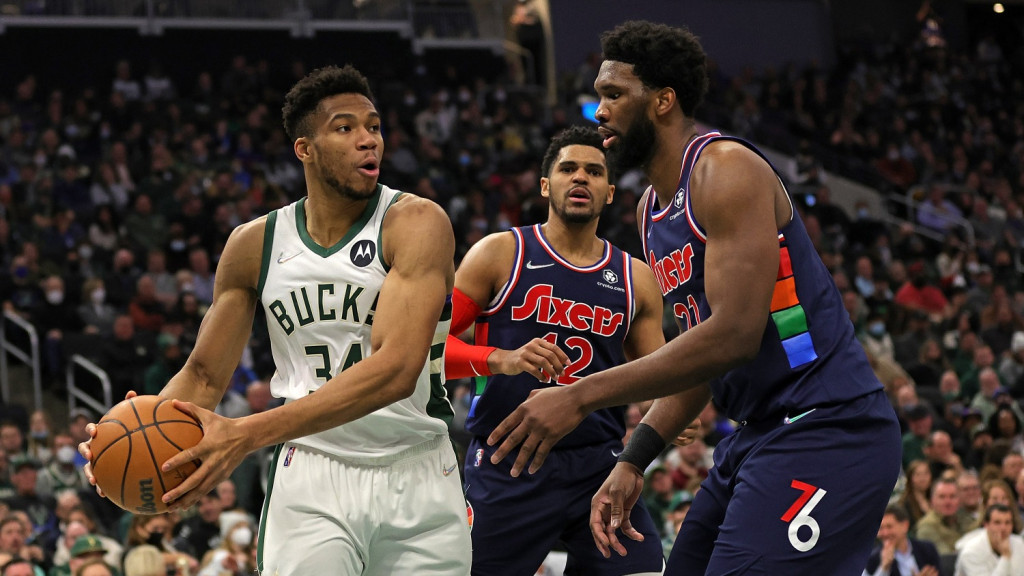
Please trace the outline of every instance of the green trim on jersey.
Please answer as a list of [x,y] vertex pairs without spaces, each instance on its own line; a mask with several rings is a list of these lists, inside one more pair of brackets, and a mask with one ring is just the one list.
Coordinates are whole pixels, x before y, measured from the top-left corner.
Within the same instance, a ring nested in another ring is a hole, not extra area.
[[297,202],[295,214],[297,231],[300,239],[306,247],[319,256],[326,258],[338,252],[360,232],[373,215],[379,202],[382,189],[382,184],[377,184],[372,196],[369,200],[358,220],[353,223],[342,239],[330,247],[323,247],[316,243],[309,235],[306,223],[305,203],[308,197],[304,197]]
[[383,247],[382,238],[384,217],[386,216],[387,212],[404,193],[405,192],[398,191],[393,197],[384,211],[381,218],[381,225],[378,231],[377,240],[377,253],[378,259],[384,269],[385,273],[390,272],[390,265],[383,259]]
[[[278,462],[284,443],[275,446],[268,475],[266,495],[261,514],[261,519],[265,520],[267,517],[270,499],[273,491],[274,480]],[[257,549],[257,573],[263,573],[264,561],[264,552],[266,529],[265,521],[259,522]]]
[[[430,368],[429,378],[430,382],[430,397],[425,408],[428,415],[443,421],[450,427],[454,417],[454,411],[447,397],[447,391],[444,386],[443,367],[443,361],[448,330],[445,330],[441,340],[432,344],[429,350],[428,361]],[[439,320],[439,324],[450,323],[452,315],[452,306],[450,298],[443,307]]]
[[257,289],[257,296],[261,297],[267,278],[271,261],[274,236],[278,211],[274,210],[269,213],[266,220],[262,250],[261,266],[260,271]]

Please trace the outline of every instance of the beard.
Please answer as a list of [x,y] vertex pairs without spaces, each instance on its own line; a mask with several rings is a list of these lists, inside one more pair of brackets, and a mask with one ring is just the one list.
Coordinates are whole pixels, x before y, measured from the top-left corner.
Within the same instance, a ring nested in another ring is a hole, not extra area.
[[603,210],[604,205],[601,205],[595,209],[593,203],[587,211],[577,210],[571,211],[567,210],[568,198],[562,202],[558,202],[550,201],[551,210],[564,222],[568,224],[587,224],[598,218]]
[[372,197],[376,189],[376,185],[372,186],[367,190],[361,190],[345,185],[333,174],[321,167],[321,175],[327,187],[343,198],[359,201],[368,199]]
[[607,152],[608,163],[616,174],[622,174],[635,168],[644,168],[648,166],[656,151],[656,130],[653,122],[641,112],[635,120],[628,127],[626,131],[620,134],[617,140]]

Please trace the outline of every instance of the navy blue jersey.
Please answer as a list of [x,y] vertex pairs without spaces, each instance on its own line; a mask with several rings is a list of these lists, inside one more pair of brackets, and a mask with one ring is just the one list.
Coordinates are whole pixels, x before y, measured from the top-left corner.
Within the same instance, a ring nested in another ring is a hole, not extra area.
[[[830,274],[821,261],[794,207],[792,220],[778,232],[780,263],[769,316],[757,357],[711,382],[712,394],[729,418],[739,421],[760,419],[781,413],[844,402],[883,388],[870,367]],[[649,190],[641,226],[645,257],[653,270],[669,306],[684,331],[712,315],[704,289],[705,246],[706,234],[690,210],[689,179],[692,169],[704,147],[712,141],[725,139],[739,142],[765,158],[757,149],[747,142],[713,132],[694,139],[685,149],[679,183],[671,205],[659,208],[654,190]]]
[[[556,253],[544,237],[540,225],[513,229],[516,249],[509,281],[476,321],[475,344],[515,350],[535,338],[544,338],[560,347],[569,357],[570,363],[556,384],[568,386],[582,377],[625,363],[623,344],[634,313],[631,257],[606,241],[603,255],[594,265],[578,268]],[[555,385],[542,383],[528,373],[513,376],[497,375],[477,378],[466,428],[473,434],[485,437],[535,389]],[[587,416],[577,428],[558,443],[556,448],[601,444],[624,436],[624,407],[615,407],[597,411]]]

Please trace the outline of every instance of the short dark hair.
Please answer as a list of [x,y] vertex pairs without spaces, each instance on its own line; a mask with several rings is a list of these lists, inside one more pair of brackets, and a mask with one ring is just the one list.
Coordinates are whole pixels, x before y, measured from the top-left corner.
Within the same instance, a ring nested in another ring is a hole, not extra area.
[[1010,508],[1003,504],[996,503],[990,505],[985,509],[983,517],[983,522],[988,523],[991,519],[991,515],[993,511],[1011,514],[1011,520],[1013,515],[1013,514]]
[[18,556],[14,556],[7,562],[0,566],[0,575],[6,574],[9,569],[13,566],[21,564],[28,564],[35,569],[36,565],[28,559],[22,558]]
[[360,94],[372,101],[373,97],[367,78],[349,64],[343,67],[329,66],[317,69],[297,82],[286,95],[282,111],[284,128],[289,138],[293,141],[300,137],[312,136],[313,129],[308,120],[322,100],[334,95],[350,93]]
[[678,28],[646,21],[628,21],[600,36],[604,59],[633,65],[633,71],[646,87],[653,89],[672,88],[684,114],[693,118],[696,109],[702,101],[708,89],[707,58],[698,38],[685,27]]
[[899,522],[909,522],[910,518],[908,511],[902,504],[894,503],[887,506],[883,515],[891,515]]
[[[564,130],[552,139],[543,157],[541,169],[543,177],[549,177],[553,163],[562,149],[571,145],[581,145],[594,147],[604,154],[603,139],[594,127],[574,125]],[[610,169],[608,174],[610,182],[612,180]]]

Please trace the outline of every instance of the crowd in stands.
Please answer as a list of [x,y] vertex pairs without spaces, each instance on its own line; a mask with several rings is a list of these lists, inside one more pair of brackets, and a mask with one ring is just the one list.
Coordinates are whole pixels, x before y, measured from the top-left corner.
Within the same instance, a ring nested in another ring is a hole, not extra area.
[[[903,426],[904,471],[893,495],[892,527],[907,522],[906,537],[931,542],[948,560],[996,523],[1005,508],[1012,516],[1012,533],[1020,535],[1024,495],[1024,300],[1018,256],[1024,234],[1024,78],[1018,57],[986,37],[966,52],[913,40],[869,47],[847,46],[834,70],[808,65],[728,76],[715,69],[707,102],[698,116],[704,124],[794,153],[792,164],[779,167]],[[299,59],[286,72],[240,54],[228,63],[198,63],[192,78],[170,78],[157,62],[140,72],[129,59],[111,63],[107,84],[63,87],[54,70],[26,76],[0,94],[0,297],[4,310],[32,323],[42,342],[44,384],[60,395],[69,355],[83,354],[109,373],[115,402],[129,390],[156,394],[187,358],[212,295],[219,255],[232,228],[303,196],[303,174],[279,121],[283,92],[307,71]],[[85,484],[76,447],[98,415],[76,409],[67,420],[7,405],[0,412],[0,561],[23,559],[52,574],[162,574],[161,569],[203,574],[251,574],[258,517],[266,475],[266,454],[250,455],[231,478],[188,513],[132,517],[101,499]],[[540,158],[552,134],[582,119],[576,105],[578,95],[590,92],[600,58],[590,58],[561,82],[559,104],[546,108],[535,91],[504,82],[460,77],[454,68],[417,71],[415,81],[376,87],[386,141],[382,183],[435,200],[448,211],[457,234],[457,258],[487,233],[544,220],[548,206],[537,192]],[[647,472],[644,500],[664,532],[666,551],[711,463],[710,451],[735,425],[717,414],[712,403],[701,416],[701,433],[692,446],[671,448]],[[267,382],[274,368],[260,317],[220,412],[235,417],[274,407]],[[827,169],[916,202],[897,226],[862,207],[851,213],[831,201]],[[616,201],[603,214],[600,234],[641,257],[634,207],[646,184],[638,172],[619,175]],[[452,435],[459,441],[469,399],[465,381],[448,382],[457,416]],[[635,406],[628,411],[627,433],[641,418]]]

